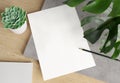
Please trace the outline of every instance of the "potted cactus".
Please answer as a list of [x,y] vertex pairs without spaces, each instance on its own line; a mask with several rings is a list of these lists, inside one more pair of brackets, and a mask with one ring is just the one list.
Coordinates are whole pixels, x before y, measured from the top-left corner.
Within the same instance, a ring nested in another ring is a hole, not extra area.
[[6,28],[17,34],[21,34],[24,33],[27,28],[26,16],[26,12],[22,9],[18,7],[12,6],[9,8],[5,8],[5,10],[2,14],[1,12],[2,19],[2,22],[4,26],[4,28]]

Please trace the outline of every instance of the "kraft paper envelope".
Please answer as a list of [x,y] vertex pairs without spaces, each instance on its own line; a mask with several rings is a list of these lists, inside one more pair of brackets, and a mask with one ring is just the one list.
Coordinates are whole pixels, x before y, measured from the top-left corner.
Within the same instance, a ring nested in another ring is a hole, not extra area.
[[22,63],[18,62],[20,63],[16,62],[0,62],[0,82],[3,83],[32,83],[32,74],[33,64],[31,63],[24,63],[20,62]]
[[83,38],[83,31],[81,25],[80,27],[80,22],[76,11],[75,8],[72,8],[65,5],[57,7],[53,8],[52,8],[37,12],[29,14],[28,15],[29,20],[33,37],[37,53],[40,63],[40,65],[42,73],[44,80],[48,80],[60,76],[74,72],[88,68],[95,66],[95,63],[93,58],[91,54],[83,51],[78,49],[80,48],[84,48],[90,50],[90,49],[86,40],[86,39]]

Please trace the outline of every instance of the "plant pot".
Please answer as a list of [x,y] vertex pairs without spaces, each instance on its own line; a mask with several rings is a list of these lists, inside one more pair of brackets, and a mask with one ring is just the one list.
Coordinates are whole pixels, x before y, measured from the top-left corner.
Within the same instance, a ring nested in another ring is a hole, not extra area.
[[20,27],[16,29],[11,29],[9,30],[17,34],[21,34],[25,32],[27,28],[27,21],[25,21],[25,23]]

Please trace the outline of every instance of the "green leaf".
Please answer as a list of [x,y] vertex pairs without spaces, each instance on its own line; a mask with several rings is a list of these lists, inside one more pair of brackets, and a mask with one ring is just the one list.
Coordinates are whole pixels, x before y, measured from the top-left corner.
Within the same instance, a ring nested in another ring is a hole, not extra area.
[[115,49],[113,54],[111,58],[114,59],[115,59],[119,56],[120,52],[120,41],[119,41],[115,43],[114,47]]
[[107,21],[102,24],[97,28],[95,29],[94,27],[92,30],[90,29],[86,31],[85,32],[84,37],[89,41],[92,43],[95,43],[100,37],[103,31],[107,29],[109,30],[109,33],[105,43],[102,48],[101,51],[101,52],[106,53],[107,53],[113,48],[115,43],[117,39],[118,31],[118,24],[120,24],[120,19],[119,21],[120,17],[115,17],[117,18],[112,18],[107,20]]
[[95,0],[90,0],[92,1],[88,1],[87,5],[88,5],[94,1]]
[[6,15],[3,13],[1,13],[2,18],[4,16]]
[[115,43],[117,39],[118,31],[117,25],[115,24],[116,25],[111,25],[111,29],[112,27],[111,31],[109,28],[109,34],[106,41],[101,50],[101,52],[108,53],[110,50],[111,52],[111,50],[114,46]]
[[82,8],[84,9],[82,10],[89,12],[97,14],[99,14],[105,11],[110,5],[112,1],[113,0],[95,0]]
[[9,12],[10,9],[9,8],[5,8],[5,12]]
[[[6,8],[4,12],[1,14],[2,18],[2,22],[6,28],[10,28],[14,29],[19,27],[17,26],[22,26],[23,25],[23,21],[24,23],[27,17],[26,16],[26,12],[23,10],[21,10],[23,9],[18,7],[12,6],[10,8]],[[8,25],[8,23],[9,23],[9,24]],[[12,25],[9,25],[10,24]],[[12,27],[11,28],[11,26],[12,26]]]
[[81,26],[83,26],[91,22],[96,22],[94,23],[100,24],[104,22],[105,21],[95,16],[88,16],[84,18],[81,20]]
[[4,28],[9,28],[9,24],[5,23],[7,24],[4,24]]
[[113,17],[120,16],[120,0],[113,0],[113,7],[111,13],[108,15]]
[[71,7],[74,7],[78,5],[84,1],[86,0],[68,0],[64,2],[66,4]]
[[93,44],[99,39],[101,35],[104,30],[105,29],[98,29],[100,30],[93,28],[91,29],[90,29],[84,32],[84,38],[85,38],[90,42]]

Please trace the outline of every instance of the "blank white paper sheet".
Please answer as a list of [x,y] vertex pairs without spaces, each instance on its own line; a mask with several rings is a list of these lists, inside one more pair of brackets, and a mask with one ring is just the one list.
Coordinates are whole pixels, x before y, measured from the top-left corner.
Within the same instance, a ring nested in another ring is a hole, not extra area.
[[33,68],[32,69],[33,65],[32,63],[24,63],[10,62],[0,62],[0,83],[32,83],[32,70]]
[[88,68],[95,66],[95,63],[93,58],[91,54],[83,51],[78,49],[80,48],[84,48],[90,50],[90,49],[86,40],[86,39],[83,38],[83,31],[76,11],[75,8],[72,8],[65,5],[64,5],[44,10],[29,14],[28,15],[29,20],[33,37],[37,53],[40,63],[40,65],[42,73],[44,80],[47,80],[71,73]]

